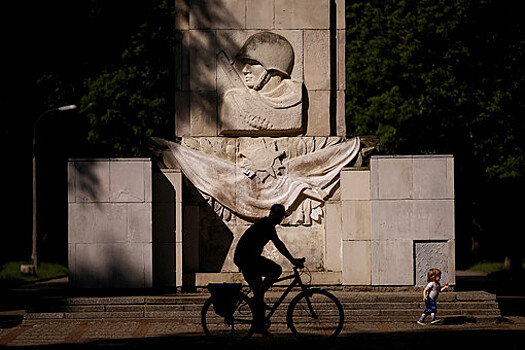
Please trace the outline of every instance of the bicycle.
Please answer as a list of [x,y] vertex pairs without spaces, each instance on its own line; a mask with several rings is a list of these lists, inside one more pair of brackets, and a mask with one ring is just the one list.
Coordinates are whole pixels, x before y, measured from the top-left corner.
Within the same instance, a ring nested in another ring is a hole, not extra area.
[[[302,282],[301,273],[304,268],[293,267],[293,274],[279,278],[276,282],[292,280],[290,284],[271,308],[265,318],[266,324],[269,328],[271,318],[284,300],[294,287],[299,286],[301,291],[291,300],[286,313],[286,322],[292,333],[299,339],[332,339],[338,336],[344,325],[344,311],[341,303],[333,294],[323,289],[315,288]],[[225,341],[242,341],[250,338],[254,331],[253,302],[249,295],[250,291],[249,287],[243,288],[241,283],[232,284],[208,284],[211,295],[205,302],[201,311],[201,321],[203,329],[206,335],[212,338]],[[217,291],[221,289],[221,285],[223,294],[230,296],[230,300],[220,300],[221,295]]]

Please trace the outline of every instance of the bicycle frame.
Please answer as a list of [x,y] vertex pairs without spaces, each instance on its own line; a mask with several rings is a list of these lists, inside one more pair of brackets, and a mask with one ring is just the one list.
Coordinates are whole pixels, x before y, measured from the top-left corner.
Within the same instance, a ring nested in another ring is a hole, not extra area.
[[[266,327],[270,327],[272,317],[294,287],[300,287],[299,293],[292,297],[286,313],[286,322],[294,335],[300,338],[311,335],[318,335],[327,338],[335,338],[341,330],[344,322],[344,310],[336,297],[328,292],[303,283],[299,269],[294,266],[293,274],[278,278],[275,283],[291,280],[290,284],[286,288],[264,318]],[[234,315],[224,317],[224,324],[219,321],[218,328],[213,329],[217,319],[214,315],[209,316],[209,310],[215,310],[211,307],[213,301],[212,297],[207,299],[201,311],[201,320],[205,334],[214,337],[241,335],[241,339],[246,339],[253,333],[255,324],[254,315],[254,306],[261,307],[263,305],[255,305],[252,297],[248,296],[251,292],[249,287],[243,288],[236,306]],[[313,309],[317,307],[316,301],[322,304],[327,302],[333,307],[338,318],[334,320],[330,313],[327,319],[321,317],[324,313],[325,307],[320,307],[320,315]],[[319,324],[327,326],[319,328]],[[260,310],[262,316],[265,310]],[[236,332],[239,325],[240,332]]]
[[[306,292],[308,288],[303,284],[297,267],[293,267],[294,274],[279,278],[274,284],[279,282],[288,280],[293,279],[293,280],[280,297],[277,302],[275,302],[265,319],[268,322],[280,305],[295,286],[299,285],[302,291]],[[316,317],[309,298],[307,296],[306,300],[311,313],[313,317]]]

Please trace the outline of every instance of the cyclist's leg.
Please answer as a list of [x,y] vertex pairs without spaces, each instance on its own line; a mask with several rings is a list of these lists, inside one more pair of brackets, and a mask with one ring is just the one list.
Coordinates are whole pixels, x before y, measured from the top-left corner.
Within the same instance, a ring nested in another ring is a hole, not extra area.
[[239,266],[244,278],[250,287],[254,295],[253,300],[253,312],[255,327],[255,332],[259,332],[260,330],[264,328],[264,306],[263,301],[264,293],[261,293],[263,284],[261,272],[260,274],[255,264],[244,264]]
[[[250,286],[254,295],[253,309],[255,326],[255,332],[266,333],[265,322],[265,311],[264,294],[280,276],[282,272],[282,267],[271,260],[261,256],[258,256],[250,261],[242,264],[238,265],[246,281]],[[262,277],[265,277],[263,281]]]
[[280,265],[271,260],[261,256],[257,261],[257,265],[261,273],[265,278],[263,282],[261,287],[261,291],[263,295],[278,279],[282,273],[282,269]]
[[263,281],[260,289],[257,294],[257,299],[256,303],[261,311],[259,311],[262,316],[263,322],[264,323],[258,324],[259,328],[257,328],[259,333],[266,337],[271,337],[272,335],[267,331],[268,326],[265,321],[265,311],[268,307],[264,301],[264,295],[267,290],[276,282],[282,273],[282,269],[279,265],[272,261],[262,256],[257,259],[257,266],[261,274],[265,277]]

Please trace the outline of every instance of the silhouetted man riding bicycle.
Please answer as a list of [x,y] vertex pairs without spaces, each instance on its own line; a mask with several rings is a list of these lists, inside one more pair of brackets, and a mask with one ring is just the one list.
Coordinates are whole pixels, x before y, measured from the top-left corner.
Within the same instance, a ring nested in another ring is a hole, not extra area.
[[303,267],[304,259],[295,259],[288,250],[283,242],[279,238],[274,227],[281,222],[285,215],[285,209],[283,205],[279,204],[274,204],[271,208],[269,216],[261,219],[255,223],[243,234],[238,243],[235,251],[234,262],[242,273],[254,294],[254,312],[255,332],[267,336],[272,336],[266,329],[264,323],[264,294],[280,276],[282,272],[282,268],[276,263],[262,256],[262,252],[265,245],[271,240],[280,253],[284,256],[295,266]]

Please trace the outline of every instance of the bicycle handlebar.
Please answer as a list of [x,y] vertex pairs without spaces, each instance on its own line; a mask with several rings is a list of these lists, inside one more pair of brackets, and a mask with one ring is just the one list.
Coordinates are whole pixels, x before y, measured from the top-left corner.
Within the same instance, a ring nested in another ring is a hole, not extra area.
[[304,257],[299,259],[298,259],[295,261],[299,264],[295,264],[293,267],[294,270],[300,269],[304,269],[305,268],[304,264],[306,259]]

